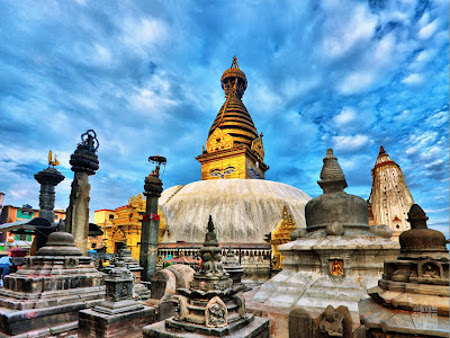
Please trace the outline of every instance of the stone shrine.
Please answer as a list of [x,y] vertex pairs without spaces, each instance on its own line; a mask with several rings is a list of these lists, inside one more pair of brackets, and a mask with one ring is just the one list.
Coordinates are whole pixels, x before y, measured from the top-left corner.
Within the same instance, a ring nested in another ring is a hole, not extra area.
[[232,286],[233,282],[223,268],[221,261],[222,253],[218,243],[212,218],[210,217],[203,247],[200,252],[203,262],[199,272],[195,273],[189,289],[178,288],[178,313],[173,317],[144,328],[144,337],[194,337],[215,336],[222,337],[226,336],[241,337],[268,337],[268,320],[246,313],[242,290],[242,286]]
[[313,319],[329,305],[336,308],[342,305],[347,307],[354,317],[353,321],[359,323],[358,312],[358,301],[367,297],[367,288],[375,285],[381,275],[384,261],[398,255],[398,244],[386,238],[376,236],[369,227],[366,201],[359,197],[343,192],[347,185],[344,175],[331,149],[328,149],[318,183],[325,193],[308,202],[305,208],[305,213],[307,226],[306,231],[292,231],[293,241],[279,246],[278,249],[285,258],[283,262],[283,270],[265,283],[252,299],[252,307],[264,311],[264,306],[286,310],[298,305],[309,311]]
[[368,290],[371,299],[360,301],[359,306],[361,322],[366,330],[366,336],[383,338],[392,337],[447,337],[450,331],[449,312],[449,252],[446,247],[447,241],[441,232],[427,228],[426,222],[428,218],[423,210],[415,203],[408,212],[408,221],[411,225],[411,229],[402,233],[399,238],[401,249],[400,254],[396,260],[385,261],[383,278],[379,280],[378,285]]
[[127,268],[122,257],[115,260],[115,267],[111,269],[108,275],[105,279],[106,293],[106,300],[91,309],[80,311],[79,318],[79,337],[117,337],[121,336],[128,337],[141,337],[141,331],[144,326],[155,322],[155,309],[141,304],[133,299],[133,288],[134,276]]
[[376,162],[372,171],[372,186],[369,201],[369,205],[375,225],[384,224],[390,227],[393,232],[392,239],[396,241],[401,233],[409,229],[409,223],[406,221],[408,209],[415,203],[406,183],[404,175],[399,165],[391,159],[382,146],[381,147]]
[[272,246],[272,267],[278,270],[282,268],[281,262],[282,262],[284,258],[278,250],[279,245],[287,243],[291,241],[291,235],[292,231],[297,230],[296,225],[291,215],[288,211],[285,205],[283,209],[283,214],[282,218],[275,229],[271,233],[270,239],[270,243]]
[[105,288],[102,283],[103,274],[93,267],[90,257],[83,256],[80,250],[75,247],[73,236],[69,233],[61,232],[54,232],[49,235],[46,245],[39,250],[36,256],[27,258],[27,264],[14,274],[9,275],[4,278],[4,289],[0,289],[0,306],[1,332],[7,336],[13,336],[21,334],[27,334],[31,336],[48,336],[74,330],[78,327],[78,311],[95,306],[105,298]]

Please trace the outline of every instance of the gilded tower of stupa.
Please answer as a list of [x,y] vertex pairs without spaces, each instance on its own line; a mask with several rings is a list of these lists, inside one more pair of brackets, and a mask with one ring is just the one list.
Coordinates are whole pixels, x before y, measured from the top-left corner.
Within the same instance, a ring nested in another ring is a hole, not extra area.
[[222,88],[224,89],[226,100],[216,117],[214,123],[210,129],[206,145],[203,149],[203,153],[196,158],[201,164],[201,180],[225,178],[257,178],[264,179],[264,174],[269,168],[264,162],[264,149],[262,139],[262,133],[258,135],[257,130],[250,115],[242,101],[242,97],[247,87],[248,82],[244,73],[239,68],[236,57],[234,57],[231,67],[223,73],[221,80]]
[[391,159],[382,146],[381,147],[374,167],[372,170],[372,187],[370,197],[371,210],[373,215],[374,224],[386,224],[392,229],[393,233],[392,238],[397,241],[399,236],[402,232],[410,229],[407,219],[407,213],[414,203],[413,198],[406,184],[405,178],[399,165]]

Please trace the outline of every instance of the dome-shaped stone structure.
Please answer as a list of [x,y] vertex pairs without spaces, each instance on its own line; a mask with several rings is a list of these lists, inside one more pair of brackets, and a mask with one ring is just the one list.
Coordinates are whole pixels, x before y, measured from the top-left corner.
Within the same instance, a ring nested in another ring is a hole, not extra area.
[[448,259],[448,251],[446,247],[447,241],[443,233],[432,229],[428,229],[426,222],[428,218],[422,208],[418,204],[413,204],[408,214],[408,221],[411,225],[411,229],[402,233],[399,238],[401,249],[401,253],[400,257],[404,259],[414,259],[420,257],[432,257],[436,259],[443,258]]
[[324,236],[323,232],[316,231],[323,230],[333,222],[339,222],[342,227],[346,230],[346,235],[351,237],[363,235],[368,236],[374,236],[369,232],[367,204],[365,200],[358,196],[348,194],[343,191],[348,186],[344,175],[333,153],[332,149],[328,149],[326,156],[323,160],[324,163],[318,183],[325,193],[317,197],[308,202],[305,208],[305,212],[307,223],[307,230],[310,232],[316,232],[317,236]]
[[194,182],[184,186],[175,186],[168,189],[163,193],[159,201],[168,229],[162,240],[163,243],[182,241],[193,243],[202,243],[204,239],[204,226],[208,221],[209,215],[213,216],[219,243],[263,243],[265,234],[273,231],[282,216],[283,207],[286,205],[298,228],[305,228],[304,206],[311,198],[306,193],[294,187],[274,181],[247,179],[226,179],[224,180],[207,180]]

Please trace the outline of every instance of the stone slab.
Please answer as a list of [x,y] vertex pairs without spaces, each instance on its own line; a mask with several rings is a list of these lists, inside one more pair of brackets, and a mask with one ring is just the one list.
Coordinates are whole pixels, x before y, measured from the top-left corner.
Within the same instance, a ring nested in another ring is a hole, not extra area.
[[[234,332],[230,335],[223,336],[223,337],[244,338],[269,338],[269,320],[265,318],[258,317],[254,317],[254,320],[244,327]],[[143,333],[143,337],[148,338],[201,338],[210,337],[210,336],[193,333],[185,332],[180,332],[170,331],[165,328],[165,321],[161,321],[151,325],[144,328]]]
[[132,311],[125,313],[110,315],[98,312],[92,309],[80,311],[79,316],[79,328],[78,335],[80,338],[91,337],[129,337],[142,337],[142,328],[156,321],[155,309],[151,307],[145,306],[140,310]]

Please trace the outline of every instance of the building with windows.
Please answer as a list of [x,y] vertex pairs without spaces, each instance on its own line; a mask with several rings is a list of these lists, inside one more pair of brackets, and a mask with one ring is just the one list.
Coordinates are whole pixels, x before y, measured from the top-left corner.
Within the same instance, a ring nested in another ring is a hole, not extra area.
[[[30,220],[34,218],[39,217],[39,209],[35,209],[30,205],[26,204],[21,207],[18,207],[10,205],[4,205],[1,210],[0,219],[0,224],[8,223],[12,223],[17,221],[21,221]],[[0,233],[0,251],[4,250],[8,247],[12,247],[17,244],[20,246],[31,246],[33,239],[32,231],[27,232],[25,231],[20,234],[16,234],[12,231],[4,231]],[[64,220],[66,216],[65,210],[54,210],[55,216],[55,222],[59,222],[60,220]]]

